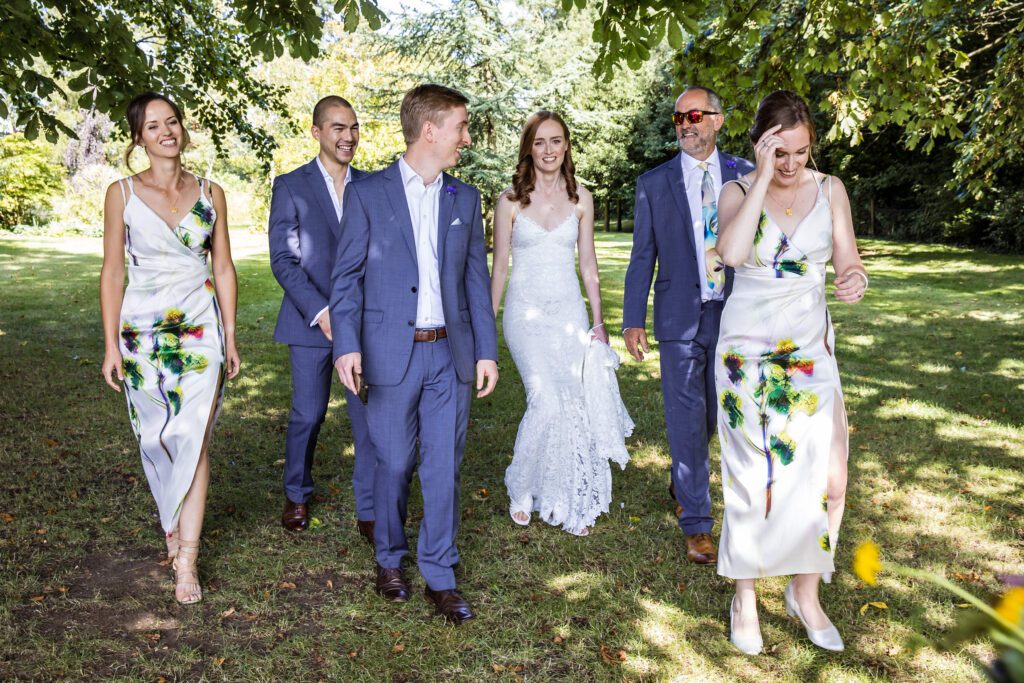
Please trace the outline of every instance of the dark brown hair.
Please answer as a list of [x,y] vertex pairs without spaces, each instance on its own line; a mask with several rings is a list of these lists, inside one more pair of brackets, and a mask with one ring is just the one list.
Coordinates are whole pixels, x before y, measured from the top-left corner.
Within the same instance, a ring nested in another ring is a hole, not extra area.
[[449,111],[459,106],[467,106],[470,100],[459,91],[442,85],[428,83],[417,86],[407,92],[403,98],[400,109],[400,117],[405,144],[412,144],[418,140],[424,121],[429,121],[440,126]]
[[129,103],[126,112],[126,117],[128,121],[130,136],[130,142],[124,154],[124,163],[131,172],[130,157],[135,148],[141,146],[142,133],[145,122],[145,114],[147,106],[152,102],[158,100],[167,103],[182,126],[182,142],[180,150],[184,151],[190,143],[190,137],[187,129],[184,124],[184,117],[179,107],[168,97],[159,93],[148,91],[135,96]]
[[319,100],[314,107],[312,115],[312,125],[318,128],[322,125],[325,114],[328,109],[338,106],[346,108],[355,112],[351,103],[343,97],[335,95],[329,95]]
[[816,143],[816,129],[807,104],[801,97],[794,92],[785,90],[779,90],[771,93],[762,99],[755,114],[753,126],[750,132],[750,141],[755,145],[767,129],[777,125],[781,126],[780,130],[789,130],[802,125],[807,126],[811,147]]
[[518,202],[523,208],[530,204],[530,195],[535,188],[536,176],[531,150],[538,130],[541,124],[549,120],[557,122],[562,128],[566,144],[565,156],[560,168],[561,175],[565,181],[567,194],[572,203],[579,202],[574,164],[571,153],[570,133],[565,121],[556,113],[542,110],[531,115],[525,123],[521,138],[517,164],[512,181],[512,191],[507,197],[512,201]]

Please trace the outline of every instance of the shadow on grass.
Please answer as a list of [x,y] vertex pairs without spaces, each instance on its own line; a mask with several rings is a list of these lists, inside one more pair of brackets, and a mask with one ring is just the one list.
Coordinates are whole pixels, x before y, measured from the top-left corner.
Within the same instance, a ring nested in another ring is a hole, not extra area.
[[[841,656],[816,651],[781,605],[782,578],[762,581],[762,626],[770,655],[751,659],[737,654],[727,642],[729,585],[710,568],[684,564],[682,540],[664,492],[668,465],[656,354],[643,363],[624,362],[619,374],[622,394],[637,424],[628,469],[614,472],[614,507],[583,540],[536,522],[524,529],[509,522],[502,478],[524,407],[523,387],[502,345],[502,380],[493,396],[474,403],[462,480],[461,587],[481,614],[477,622],[457,630],[439,623],[419,595],[403,607],[384,604],[370,590],[372,555],[355,532],[351,490],[351,438],[337,389],[317,452],[316,528],[301,536],[288,536],[279,527],[281,465],[290,391],[286,349],[270,340],[281,295],[261,255],[239,260],[239,342],[244,374],[231,385],[213,443],[213,477],[201,566],[207,600],[195,608],[173,604],[169,569],[158,564],[162,543],[122,401],[97,378],[103,345],[96,299],[97,255],[23,246],[0,240],[0,278],[6,299],[0,313],[0,460],[5,521],[0,524],[3,576],[0,580],[0,678],[78,680],[84,677],[257,680],[513,680],[690,680],[961,679],[975,675],[963,656],[907,653],[902,640],[914,629],[933,636],[951,624],[957,610],[950,598],[927,586],[889,579],[877,588],[863,587],[846,572],[853,542],[873,537],[890,557],[951,576],[977,592],[995,589],[993,574],[1021,568],[1021,463],[1024,378],[1020,260],[940,247],[867,242],[873,290],[861,307],[832,306],[851,427],[851,485],[835,585],[823,589],[827,609],[848,642]],[[614,332],[621,317],[621,285],[631,237],[598,234],[606,319]],[[408,527],[413,548],[421,508],[415,488]],[[712,486],[716,519],[721,513],[716,444]],[[889,610],[859,614],[861,604],[885,600]]]

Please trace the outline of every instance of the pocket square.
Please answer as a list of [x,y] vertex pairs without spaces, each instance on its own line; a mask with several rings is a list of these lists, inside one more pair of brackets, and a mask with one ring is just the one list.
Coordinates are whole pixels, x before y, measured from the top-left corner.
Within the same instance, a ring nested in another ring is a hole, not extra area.
[[461,225],[462,223],[461,219],[457,216],[451,223],[450,225],[453,226]]

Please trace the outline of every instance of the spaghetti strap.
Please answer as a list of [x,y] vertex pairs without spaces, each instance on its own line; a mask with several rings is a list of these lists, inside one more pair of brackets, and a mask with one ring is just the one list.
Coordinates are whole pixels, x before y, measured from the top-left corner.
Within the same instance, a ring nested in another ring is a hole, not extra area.
[[745,197],[747,193],[747,187],[744,180],[740,178],[737,178],[729,181],[722,185],[724,190],[724,184],[735,183],[739,188]]
[[204,178],[199,178],[197,175],[197,179],[199,186],[201,196],[205,197],[208,202],[212,205],[212,193],[210,190],[210,181]]
[[125,189],[125,184],[124,186],[125,179],[121,179],[117,181],[121,191],[124,204],[127,205],[127,195]]

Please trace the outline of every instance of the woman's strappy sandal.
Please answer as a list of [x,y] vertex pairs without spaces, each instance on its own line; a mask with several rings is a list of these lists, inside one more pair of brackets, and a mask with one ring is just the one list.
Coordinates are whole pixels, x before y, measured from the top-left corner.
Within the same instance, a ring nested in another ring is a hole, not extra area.
[[199,603],[203,596],[197,572],[197,563],[200,545],[199,541],[187,541],[179,538],[177,554],[173,562],[176,583],[175,590],[175,597],[178,602],[185,605]]

